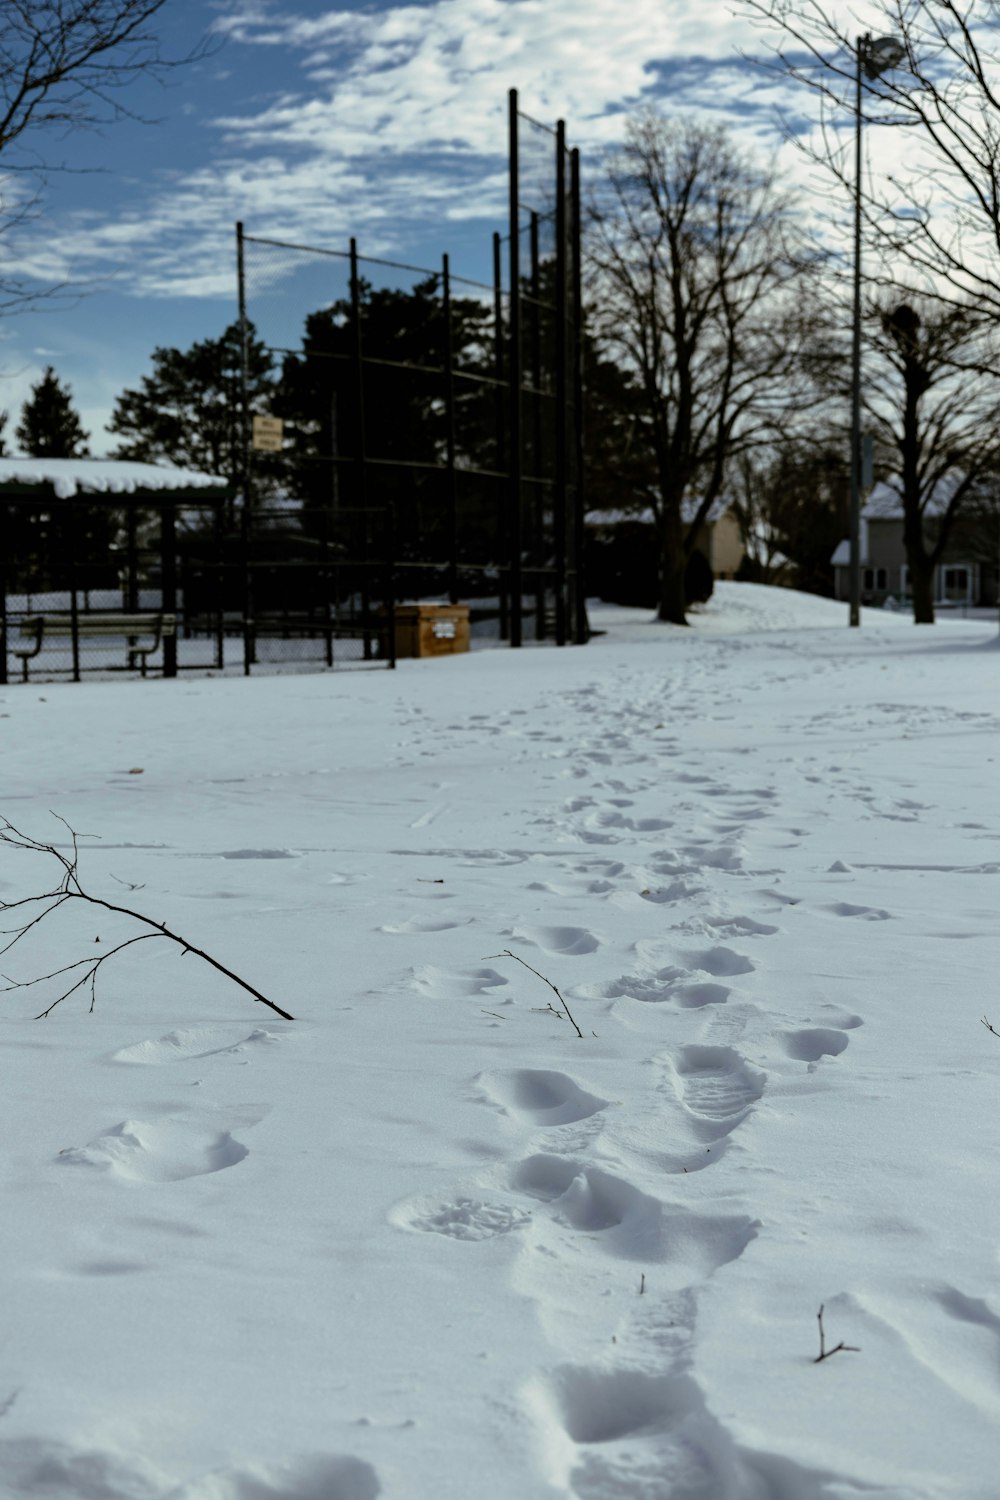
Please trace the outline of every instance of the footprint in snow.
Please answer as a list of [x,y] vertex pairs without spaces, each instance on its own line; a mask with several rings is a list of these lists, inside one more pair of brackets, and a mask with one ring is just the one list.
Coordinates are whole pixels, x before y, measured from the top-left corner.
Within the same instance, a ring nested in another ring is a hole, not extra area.
[[507,978],[491,968],[486,967],[461,970],[450,970],[431,965],[413,969],[413,984],[418,991],[430,998],[449,999],[484,994],[508,984]]
[[782,1040],[786,1054],[792,1059],[812,1064],[817,1063],[821,1058],[838,1056],[846,1050],[850,1038],[841,1030],[821,1027],[811,1027],[784,1033]]
[[767,1075],[751,1065],[730,1047],[692,1044],[681,1048],[673,1065],[682,1102],[695,1118],[704,1139],[715,1139],[728,1134],[739,1125],[763,1094]]
[[524,1120],[537,1127],[545,1128],[574,1123],[591,1117],[607,1107],[608,1102],[584,1089],[566,1074],[547,1070],[517,1069],[503,1072],[488,1072],[480,1074],[477,1080],[484,1094],[506,1114]]
[[583,999],[612,999],[627,998],[646,1004],[672,1003],[683,1009],[696,1009],[704,1006],[725,1004],[732,992],[729,987],[714,982],[691,979],[689,971],[672,966],[654,972],[621,975],[612,980],[577,986],[574,993]]
[[452,920],[445,918],[410,918],[397,923],[382,924],[375,930],[394,935],[408,935],[431,934],[453,929],[463,925],[467,925],[471,918]]
[[539,1153],[514,1166],[510,1185],[531,1197],[548,1204],[556,1219],[587,1235],[600,1235],[602,1247],[621,1258],[650,1264],[661,1263],[682,1267],[685,1273],[706,1277],[720,1266],[737,1258],[756,1235],[760,1224],[744,1216],[704,1214],[658,1200],[602,1168],[562,1156]]
[[[84,1146],[68,1148],[60,1152],[55,1160],[61,1165],[98,1169],[124,1181],[155,1183],[177,1181],[221,1171],[237,1165],[249,1156],[249,1149],[227,1131],[217,1131],[197,1122],[174,1118],[154,1121],[125,1120]],[[244,1124],[256,1123],[252,1118]]]
[[686,961],[691,969],[699,970],[714,977],[734,977],[754,972],[756,966],[748,957],[722,945],[718,945],[709,949],[691,952],[684,955]]
[[527,926],[513,928],[510,935],[513,939],[535,946],[552,955],[567,956],[581,956],[596,952],[602,941],[587,929],[569,926]]
[[706,925],[726,936],[761,936],[777,934],[780,929],[772,924],[763,923],[747,916],[740,915],[731,917],[705,917]]
[[457,1196],[449,1201],[423,1199],[400,1204],[390,1212],[389,1219],[401,1228],[440,1235],[449,1238],[471,1242],[486,1240],[518,1230],[530,1222],[531,1214],[515,1205],[491,1202],[468,1196]]
[[892,915],[888,910],[845,902],[837,902],[822,908],[836,916],[844,918],[852,918],[870,921],[881,921],[891,919]]
[[121,1048],[111,1055],[112,1062],[136,1065],[159,1066],[216,1056],[242,1058],[255,1049],[279,1043],[289,1028],[261,1027],[239,1036],[242,1026],[228,1026],[198,1027],[175,1030],[157,1039],[149,1039]]
[[246,1500],[376,1500],[383,1490],[375,1469],[368,1463],[352,1456],[327,1454],[296,1458],[283,1463],[262,1462],[245,1464],[204,1474],[170,1491],[170,1500]]

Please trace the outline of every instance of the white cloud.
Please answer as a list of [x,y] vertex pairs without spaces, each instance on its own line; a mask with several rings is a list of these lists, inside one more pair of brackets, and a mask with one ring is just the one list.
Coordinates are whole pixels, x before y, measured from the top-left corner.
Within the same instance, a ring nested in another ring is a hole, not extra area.
[[[192,167],[145,183],[116,216],[83,210],[30,233],[13,251],[10,270],[48,282],[111,275],[122,289],[153,298],[231,297],[234,283],[233,222],[242,218],[251,234],[341,248],[354,233],[367,253],[405,255],[414,238],[448,240],[504,224],[507,88],[516,83],[524,109],[541,121],[566,117],[571,141],[583,147],[585,170],[605,146],[621,138],[625,117],[644,101],[731,121],[751,145],[777,147],[776,107],[795,117],[815,107],[807,90],[744,62],[738,50],[761,51],[761,32],[722,0],[437,0],[374,10],[289,14],[273,3],[238,6],[217,24],[228,40],[227,63],[243,50],[250,89],[263,103],[201,125],[202,159]],[[812,173],[798,152],[780,147],[781,172],[788,182],[813,191]],[[899,145],[872,132],[873,151],[891,165]],[[261,77],[274,79],[270,91],[261,92]]]

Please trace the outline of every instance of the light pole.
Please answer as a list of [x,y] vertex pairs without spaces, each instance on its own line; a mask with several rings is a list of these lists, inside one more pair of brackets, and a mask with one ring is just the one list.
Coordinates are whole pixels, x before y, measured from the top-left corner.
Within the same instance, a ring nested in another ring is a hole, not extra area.
[[899,39],[889,36],[874,39],[867,33],[858,37],[856,43],[855,140],[855,192],[854,239],[851,412],[849,626],[860,626],[861,582],[860,529],[861,453],[861,323],[862,247],[862,76],[874,80],[898,65],[905,55],[905,46]]

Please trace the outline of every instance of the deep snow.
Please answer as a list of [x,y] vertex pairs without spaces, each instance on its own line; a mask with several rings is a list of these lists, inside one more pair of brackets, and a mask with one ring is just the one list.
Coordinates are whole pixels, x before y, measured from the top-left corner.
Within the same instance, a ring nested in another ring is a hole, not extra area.
[[[164,920],[295,1013],[286,1023],[166,941],[145,942],[105,967],[93,1016],[79,995],[36,1022],[45,987],[2,996],[0,1495],[61,1500],[800,1500],[996,1500],[1000,1406],[1000,1043],[979,1022],[1000,1019],[997,972],[999,654],[994,624],[947,621],[930,630],[876,614],[848,632],[842,606],[772,590],[724,584],[692,631],[669,630],[629,610],[595,609],[604,634],[584,649],[484,652],[361,675],[12,686],[0,691],[4,816],[34,835],[64,841],[49,808],[86,835],[80,877],[90,890]],[[15,979],[79,958],[130,929],[91,909],[57,914],[1,961]],[[34,857],[0,851],[0,895],[9,902],[41,888],[50,874]],[[585,1034],[545,1009],[556,996],[505,948],[557,985]],[[816,1365],[820,1303],[828,1342],[858,1346]]]

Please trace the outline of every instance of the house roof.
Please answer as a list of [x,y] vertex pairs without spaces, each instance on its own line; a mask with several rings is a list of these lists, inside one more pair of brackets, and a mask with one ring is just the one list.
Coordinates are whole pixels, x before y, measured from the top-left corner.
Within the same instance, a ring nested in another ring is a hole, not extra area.
[[59,499],[66,499],[82,491],[93,493],[133,493],[137,491],[179,491],[199,489],[228,489],[228,481],[223,477],[186,469],[127,460],[92,458],[64,459],[47,459],[11,456],[0,458],[0,486],[43,484],[51,485]]
[[[640,510],[612,508],[587,511],[584,522],[590,526],[613,526],[621,523],[630,522],[652,524],[655,518],[651,507],[646,507]],[[707,524],[716,524],[730,508],[732,501],[726,497],[720,497],[713,502],[706,519]],[[684,500],[682,507],[682,520],[687,525],[691,525],[696,515],[701,500],[695,499]]]
[[[875,483],[862,510],[862,516],[867,520],[903,520],[902,482],[899,476],[893,476],[888,480]],[[924,509],[924,515],[934,516],[943,514],[955,491],[964,476],[952,470],[939,480]]]

